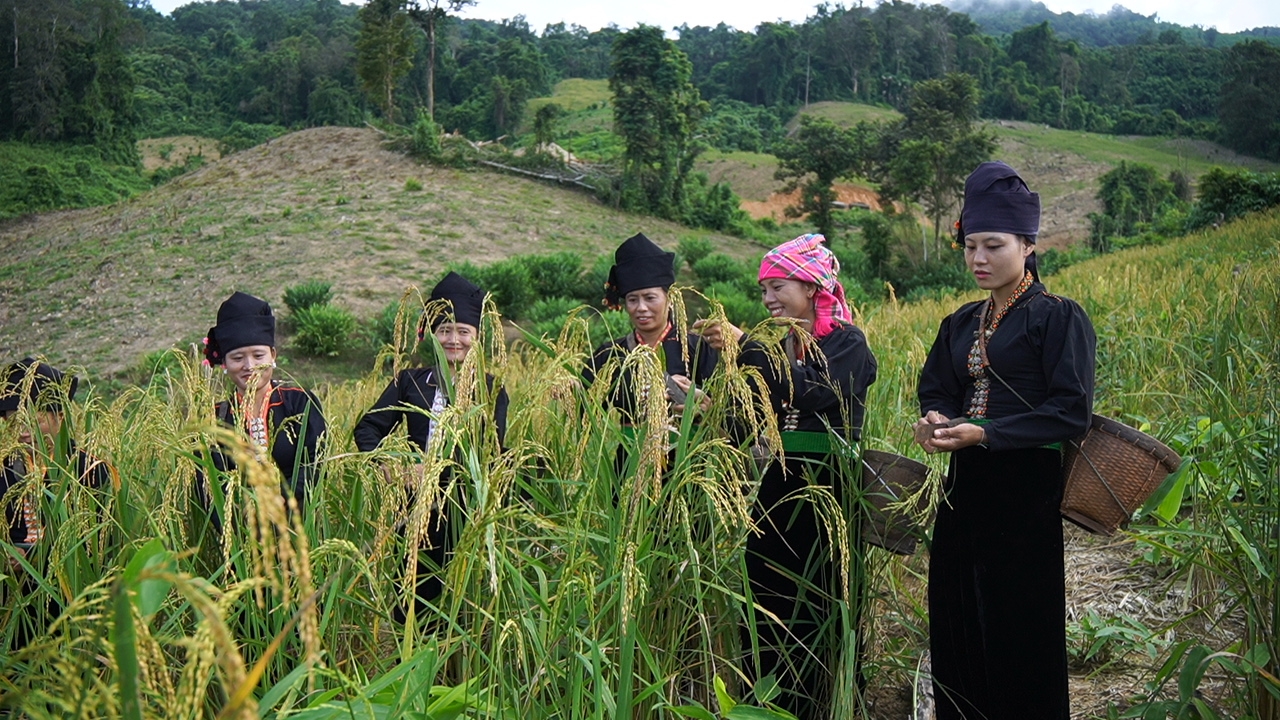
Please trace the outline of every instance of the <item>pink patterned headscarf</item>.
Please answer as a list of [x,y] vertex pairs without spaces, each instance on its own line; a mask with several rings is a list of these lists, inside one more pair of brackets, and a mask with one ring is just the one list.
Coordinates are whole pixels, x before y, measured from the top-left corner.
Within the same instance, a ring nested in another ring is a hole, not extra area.
[[840,322],[852,323],[852,313],[847,303],[844,290],[838,279],[839,263],[834,254],[824,245],[825,237],[820,234],[806,234],[778,246],[766,253],[762,259],[758,279],[778,278],[808,282],[818,286],[814,299],[816,322],[812,332],[815,337],[821,338],[839,326]]

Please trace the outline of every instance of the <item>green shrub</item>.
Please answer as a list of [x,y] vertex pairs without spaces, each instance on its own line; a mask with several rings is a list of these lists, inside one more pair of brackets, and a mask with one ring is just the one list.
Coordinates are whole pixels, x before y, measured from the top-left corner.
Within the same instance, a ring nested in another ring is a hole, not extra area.
[[558,297],[550,297],[536,302],[530,307],[525,316],[530,321],[536,323],[548,321],[557,321],[562,322],[572,310],[582,305],[572,298]]
[[513,319],[522,316],[527,307],[535,300],[529,269],[519,257],[502,260],[489,266],[484,269],[483,287],[492,294],[495,303],[503,315]]
[[1195,229],[1228,221],[1248,213],[1261,211],[1280,204],[1280,173],[1254,173],[1244,169],[1228,170],[1216,167],[1200,177],[1197,190],[1197,201],[1187,223],[1188,229]]
[[421,182],[415,178],[407,178],[404,185],[404,189],[409,192],[417,192],[422,190],[423,186]]
[[608,310],[600,313],[589,313],[589,337],[593,346],[598,346],[609,340],[623,336],[631,331],[630,319],[625,312],[618,310]]
[[301,354],[313,356],[336,356],[346,348],[357,326],[357,319],[347,310],[327,304],[319,304],[300,309],[295,316],[295,333],[293,345]]
[[727,183],[711,183],[705,173],[693,173],[686,186],[687,202],[682,220],[688,225],[724,232],[738,236],[749,236],[753,225],[746,212],[740,209],[741,199],[735,194]]
[[441,133],[440,127],[426,113],[422,112],[413,126],[413,133],[412,150],[414,155],[427,160],[439,160],[442,154]]
[[232,123],[225,133],[219,138],[221,154],[226,154],[256,146],[287,133],[288,129],[279,125],[245,123],[240,120]]
[[14,217],[33,212],[72,207],[85,207],[109,204],[146,190],[150,185],[138,167],[130,165],[115,165],[105,162],[94,147],[66,144],[50,144],[32,145],[16,142],[0,142],[0,218]]
[[1037,271],[1043,277],[1050,276],[1070,266],[1095,256],[1096,254],[1087,243],[1076,243],[1063,250],[1050,248],[1042,251],[1037,251]]
[[725,282],[717,282],[706,287],[704,292],[708,298],[721,304],[729,321],[741,327],[751,327],[767,319],[769,315],[758,294],[746,294],[737,284]]
[[728,283],[737,286],[744,294],[754,292],[757,288],[757,272],[742,262],[722,253],[713,253],[704,257],[693,264],[693,270],[704,288],[716,283]]
[[285,290],[283,298],[286,305],[294,315],[310,307],[328,304],[333,299],[332,284],[327,282],[315,280],[311,280],[289,287]]
[[562,297],[552,297],[536,301],[526,313],[526,318],[531,324],[530,330],[536,335],[546,335],[554,337],[559,334],[569,313],[582,304],[574,299]]
[[680,240],[678,246],[678,253],[688,264],[691,269],[700,260],[710,255],[713,251],[713,246],[709,239],[698,237],[687,237]]
[[580,285],[583,272],[583,262],[581,256],[575,253],[566,251],[543,255],[533,255],[517,256],[526,268],[529,274],[535,298],[552,298],[558,296],[564,297],[572,294]]
[[186,157],[184,162],[180,165],[174,165],[158,169],[151,174],[150,180],[153,185],[160,185],[172,179],[196,170],[205,165],[205,157],[201,154],[194,154]]
[[613,265],[613,257],[609,255],[601,255],[596,257],[588,269],[582,274],[577,288],[571,296],[592,308],[601,309],[604,296],[604,286],[608,278],[609,271]]
[[909,298],[915,291],[938,290],[942,292],[918,294],[913,297],[943,297],[957,290],[966,290],[974,288],[974,282],[958,252],[949,254],[945,253],[921,264],[906,264],[894,267],[888,279],[893,285],[898,298]]
[[[371,321],[368,330],[368,335],[377,348],[396,344],[396,323],[401,307],[400,302],[392,302],[383,308]],[[416,333],[416,326],[421,314],[410,312],[406,320],[409,332]],[[412,346],[415,341],[412,334],[408,343]]]

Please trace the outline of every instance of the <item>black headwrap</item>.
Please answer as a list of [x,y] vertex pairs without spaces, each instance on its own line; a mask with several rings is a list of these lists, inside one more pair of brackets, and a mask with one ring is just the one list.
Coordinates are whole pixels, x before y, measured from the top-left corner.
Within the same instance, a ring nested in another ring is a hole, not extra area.
[[[0,387],[0,412],[12,412],[17,410],[23,402],[23,387],[27,380],[28,372],[32,375],[26,398],[29,403],[33,403],[37,409],[58,412],[63,412],[63,399],[60,393],[50,389],[63,384],[66,378],[63,372],[47,364],[28,357],[6,367],[3,373],[3,383]],[[66,386],[66,399],[73,399],[78,387],[78,379],[72,376]]]
[[[481,323],[485,291],[455,272],[451,271],[431,290],[430,301],[447,301],[452,309],[452,314],[442,313],[430,319],[432,332],[443,322],[463,323],[478,328]],[[426,317],[419,326],[419,339],[425,337]]]
[[675,253],[665,251],[639,232],[622,243],[615,252],[615,264],[611,267],[605,288],[606,292],[605,303],[611,307],[620,307],[627,294],[636,290],[653,287],[669,288],[675,282]]
[[[966,180],[963,206],[958,230],[960,242],[969,234],[988,232],[1002,232],[1026,237],[1035,244],[1039,229],[1041,209],[1039,195],[1030,191],[1026,183],[1013,168],[1002,162],[986,162],[979,165]],[[1026,260],[1026,268],[1039,280],[1035,253],[1033,251]]]
[[211,365],[222,365],[227,354],[239,348],[258,345],[275,347],[275,319],[270,306],[267,302],[246,293],[237,291],[220,305],[217,315],[217,324],[209,330],[205,350],[206,358]]

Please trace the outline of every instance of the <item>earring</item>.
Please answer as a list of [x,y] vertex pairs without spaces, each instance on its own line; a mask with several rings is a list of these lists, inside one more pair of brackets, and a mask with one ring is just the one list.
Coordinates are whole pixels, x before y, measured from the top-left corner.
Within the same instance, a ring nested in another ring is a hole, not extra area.
[[225,366],[224,366],[221,368],[224,375],[227,374],[227,370]]
[[271,363],[271,367],[274,368],[278,367],[277,366],[276,360]]

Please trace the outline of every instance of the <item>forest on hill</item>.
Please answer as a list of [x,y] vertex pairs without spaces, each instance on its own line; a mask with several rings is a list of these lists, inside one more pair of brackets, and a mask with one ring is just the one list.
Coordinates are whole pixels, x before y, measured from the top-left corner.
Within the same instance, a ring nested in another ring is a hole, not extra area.
[[[54,0],[14,4],[12,21],[0,26],[0,46],[12,49],[0,66],[0,139],[93,144],[107,160],[130,163],[136,138],[189,134],[221,138],[232,148],[248,146],[291,128],[359,124],[372,114],[403,122],[428,107],[439,124],[478,141],[510,136],[522,126],[528,99],[546,95],[560,78],[608,78],[611,49],[623,30],[612,26],[594,31],[562,23],[534,29],[520,16],[499,21],[461,20],[449,14],[449,4],[376,0],[361,8],[330,0],[251,0],[190,3],[162,16],[143,0]],[[680,26],[675,45],[687,56],[698,93],[710,105],[705,142],[722,149],[765,149],[781,137],[782,125],[803,105],[832,99],[907,108],[914,84],[959,71],[975,78],[982,117],[1035,122],[1061,128],[1121,134],[1178,135],[1218,140],[1241,153],[1280,158],[1280,100],[1268,85],[1280,72],[1280,48],[1269,39],[1177,27],[1118,10],[1087,21],[1086,33],[1064,15],[1015,28],[994,21],[989,6],[975,5],[975,17],[943,7],[895,1],[869,6],[818,5],[803,23],[763,23],[752,29]],[[390,84],[374,89],[378,47],[395,71]]]
[[950,0],[945,3],[950,9],[967,14],[987,32],[996,35],[1010,34],[1024,27],[1046,22],[1062,37],[1095,47],[1118,45],[1149,44],[1158,40],[1167,44],[1181,43],[1197,46],[1224,47],[1250,39],[1269,39],[1273,42],[1280,37],[1280,27],[1257,27],[1234,33],[1222,33],[1216,27],[1184,26],[1159,19],[1159,14],[1145,16],[1116,3],[1104,14],[1062,12],[1053,12],[1041,2],[1030,0]]

